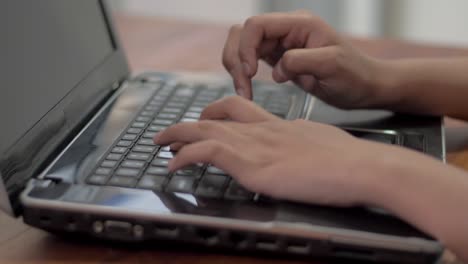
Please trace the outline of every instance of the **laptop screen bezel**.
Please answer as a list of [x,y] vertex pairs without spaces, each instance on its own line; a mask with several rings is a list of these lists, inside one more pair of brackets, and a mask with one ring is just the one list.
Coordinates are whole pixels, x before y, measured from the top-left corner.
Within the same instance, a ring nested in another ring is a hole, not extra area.
[[[117,36],[110,10],[105,0],[97,0],[107,27],[113,48],[112,52],[97,66],[87,75],[63,98],[45,115],[3,153],[2,161],[11,162],[11,161],[23,163],[21,168],[28,167],[23,170],[8,176],[8,181],[4,181],[5,173],[0,170],[0,180],[4,184],[0,184],[0,200],[8,196],[11,208],[4,205],[9,203],[2,200],[1,209],[9,213],[13,211],[17,212],[20,208],[18,201],[18,196],[24,188],[28,180],[39,174],[62,148],[67,144],[80,129],[86,123],[105,101],[130,74],[125,54]],[[53,131],[46,131],[52,125],[57,125]],[[35,152],[32,157],[30,153],[32,148]],[[27,157],[25,161],[21,157]],[[36,143],[40,141],[40,146]]]

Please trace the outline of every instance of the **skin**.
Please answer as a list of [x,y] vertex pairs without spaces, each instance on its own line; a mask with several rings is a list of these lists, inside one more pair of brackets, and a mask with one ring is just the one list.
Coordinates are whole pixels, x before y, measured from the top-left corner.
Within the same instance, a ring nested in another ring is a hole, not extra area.
[[366,205],[384,208],[437,238],[462,259],[468,261],[468,191],[468,175],[463,171],[421,154],[405,149],[358,139],[335,127],[304,120],[282,121],[244,98],[251,99],[251,80],[257,72],[259,59],[264,60],[272,66],[272,78],[278,82],[292,81],[306,91],[336,106],[343,108],[380,108],[415,113],[448,115],[468,120],[468,108],[464,107],[464,98],[468,98],[468,59],[429,59],[385,61],[370,57],[353,48],[347,41],[317,17],[303,12],[266,14],[248,19],[245,24],[231,29],[223,54],[223,63],[232,76],[239,96],[223,99],[212,104],[204,110],[200,122],[177,124],[159,133],[155,138],[155,144],[168,145],[179,152],[169,164],[170,170],[176,170],[193,163],[210,163],[224,170],[248,189],[277,198],[325,205],[344,206]]

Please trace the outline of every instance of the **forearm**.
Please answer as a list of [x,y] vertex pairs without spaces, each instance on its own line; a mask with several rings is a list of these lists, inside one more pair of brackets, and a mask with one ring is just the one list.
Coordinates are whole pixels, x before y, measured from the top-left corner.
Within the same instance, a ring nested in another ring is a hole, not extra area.
[[374,189],[369,200],[374,200],[379,205],[395,214],[435,237],[462,259],[468,262],[468,204],[468,174],[461,170],[444,164],[424,156],[406,151],[401,151],[400,155],[388,156],[377,163],[382,174],[374,184],[380,187]]
[[382,105],[394,111],[424,114],[445,115],[468,120],[468,108],[467,104],[468,92],[468,58],[450,58],[448,59],[411,59],[388,61],[379,61],[376,81],[376,85],[380,87],[382,92],[380,97],[383,98]]

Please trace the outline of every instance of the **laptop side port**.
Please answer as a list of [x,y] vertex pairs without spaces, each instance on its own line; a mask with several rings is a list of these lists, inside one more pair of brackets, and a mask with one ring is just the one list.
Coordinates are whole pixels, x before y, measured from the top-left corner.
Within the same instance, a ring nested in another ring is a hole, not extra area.
[[77,226],[78,226],[76,219],[73,217],[68,217],[65,223],[65,225],[66,229],[70,231],[74,231],[77,230]]
[[195,228],[194,233],[196,237],[197,240],[205,244],[206,245],[214,245],[218,243],[220,241],[219,236],[219,232],[212,229],[206,228]]
[[249,235],[246,233],[236,231],[232,231],[228,233],[227,239],[232,246],[237,248],[242,249],[247,248],[247,247],[249,244]]
[[274,251],[278,250],[279,246],[279,242],[277,238],[273,237],[259,235],[256,237],[255,244],[255,248],[262,250],[270,251]]
[[334,255],[334,256],[339,257],[349,258],[367,260],[375,260],[376,256],[374,252],[371,250],[362,248],[355,248],[344,246],[336,246],[331,249]]
[[156,236],[166,238],[170,238],[174,239],[177,238],[180,232],[180,231],[179,227],[173,224],[159,223],[154,225],[154,232]]
[[287,240],[285,244],[285,248],[288,253],[298,254],[305,255],[310,253],[310,245],[308,241],[294,240]]
[[39,217],[39,222],[41,226],[50,226],[52,222],[52,220],[50,216],[43,215]]

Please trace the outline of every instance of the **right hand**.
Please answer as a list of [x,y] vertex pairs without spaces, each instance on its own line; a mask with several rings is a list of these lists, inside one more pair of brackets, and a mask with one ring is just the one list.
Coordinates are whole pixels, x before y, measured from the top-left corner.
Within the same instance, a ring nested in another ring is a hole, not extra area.
[[281,83],[291,80],[308,92],[333,105],[343,108],[365,108],[376,107],[382,104],[383,96],[376,82],[381,64],[378,60],[367,56],[356,50],[328,25],[317,17],[302,11],[298,11],[290,13],[270,13],[249,18],[243,26],[237,24],[231,28],[223,53],[223,63],[228,72],[232,75],[237,93],[248,99],[252,98],[251,78],[256,75],[258,68],[258,60],[262,59],[273,67],[272,77],[276,82]]

